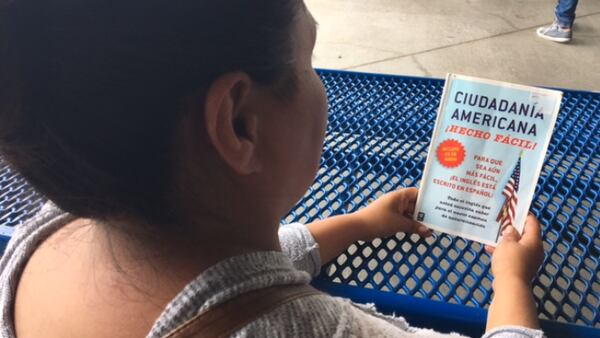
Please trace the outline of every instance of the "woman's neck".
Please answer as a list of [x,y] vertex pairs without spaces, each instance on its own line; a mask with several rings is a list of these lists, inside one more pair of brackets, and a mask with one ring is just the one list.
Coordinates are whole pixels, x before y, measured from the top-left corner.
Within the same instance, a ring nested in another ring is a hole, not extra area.
[[150,227],[128,224],[129,227],[119,226],[115,224],[96,224],[96,232],[99,253],[104,255],[108,265],[112,263],[139,288],[148,294],[159,292],[161,298],[173,298],[186,285],[198,275],[210,267],[227,258],[258,251],[281,251],[277,234],[279,223],[275,221],[264,224],[233,224],[205,218],[195,224],[184,227],[175,227],[180,230],[171,235],[168,229],[162,235]]

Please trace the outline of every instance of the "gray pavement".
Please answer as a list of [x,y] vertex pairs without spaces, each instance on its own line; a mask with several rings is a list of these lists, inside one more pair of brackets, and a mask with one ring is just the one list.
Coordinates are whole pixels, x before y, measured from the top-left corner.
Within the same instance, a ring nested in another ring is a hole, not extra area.
[[450,72],[524,84],[596,91],[600,91],[600,0],[580,0],[574,30],[574,38],[569,44],[560,44],[544,40],[536,36],[535,29],[552,21],[555,0],[306,0],[307,5],[319,23],[319,33],[314,59],[314,67],[442,78]]

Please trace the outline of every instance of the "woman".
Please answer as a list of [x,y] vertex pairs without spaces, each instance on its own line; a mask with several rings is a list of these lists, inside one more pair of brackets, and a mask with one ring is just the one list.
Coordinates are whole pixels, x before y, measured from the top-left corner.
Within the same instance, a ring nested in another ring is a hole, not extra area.
[[[23,0],[1,5],[0,19],[0,150],[5,158],[51,201],[36,217],[17,230],[1,263],[3,337],[161,337],[177,331],[197,314],[214,313],[219,306],[275,286],[306,285],[319,268],[353,242],[403,231],[428,236],[431,232],[410,218],[417,192],[414,188],[390,193],[358,212],[305,225],[295,224],[279,230],[279,222],[311,184],[318,167],[325,131],[327,107],[324,90],[310,63],[316,35],[315,21],[300,0],[262,1],[130,1]],[[309,292],[252,316],[228,334],[238,337],[247,336],[323,337],[348,336],[442,337],[447,335],[411,327],[401,318],[388,317],[345,300]],[[512,230],[496,250],[493,261],[496,298],[491,306],[488,337],[541,337],[529,284],[542,256],[538,222],[530,217],[522,238]]]

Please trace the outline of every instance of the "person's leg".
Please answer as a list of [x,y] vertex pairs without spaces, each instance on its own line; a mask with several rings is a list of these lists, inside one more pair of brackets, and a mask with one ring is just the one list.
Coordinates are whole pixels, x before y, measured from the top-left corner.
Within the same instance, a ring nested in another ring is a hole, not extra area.
[[551,25],[543,27],[537,28],[537,35],[545,39],[557,42],[567,42],[571,40],[572,34],[571,28],[575,19],[575,11],[579,0],[559,0],[555,10],[555,20]]
[[575,13],[578,2],[578,0],[559,0],[555,10],[556,21],[557,21],[561,28],[565,29],[567,28],[571,28],[575,19]]

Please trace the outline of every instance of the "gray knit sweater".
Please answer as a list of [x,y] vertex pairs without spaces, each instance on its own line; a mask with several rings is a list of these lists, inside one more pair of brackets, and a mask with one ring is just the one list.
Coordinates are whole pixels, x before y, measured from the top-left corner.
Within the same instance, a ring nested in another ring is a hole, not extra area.
[[[168,305],[156,321],[148,334],[147,338],[160,338],[195,315],[231,298],[252,290],[276,285],[297,284],[306,284],[320,271],[320,258],[317,244],[305,226],[298,224],[283,226],[279,234],[283,252],[260,252],[229,258],[204,271],[186,286]],[[377,312],[374,306],[355,304],[346,299],[320,295],[312,295],[290,302],[259,318],[239,330],[232,337],[463,337],[457,334],[444,334],[429,330],[410,327],[402,317],[387,316]],[[16,230],[0,262],[0,308],[2,312],[2,322],[0,326],[0,338],[15,338],[13,316],[13,303],[20,276],[29,258],[39,244],[62,226],[71,221],[73,217],[63,212],[51,204],[47,204],[37,215]],[[542,338],[543,332],[517,327],[507,327],[495,330],[485,335],[486,338]]]

